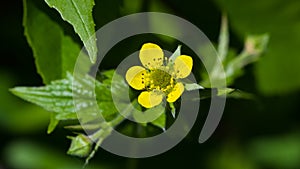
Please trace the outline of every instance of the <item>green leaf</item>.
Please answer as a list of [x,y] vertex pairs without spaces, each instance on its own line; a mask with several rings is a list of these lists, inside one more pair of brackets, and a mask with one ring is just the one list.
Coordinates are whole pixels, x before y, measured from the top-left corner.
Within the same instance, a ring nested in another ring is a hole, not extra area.
[[170,57],[169,60],[172,62],[174,62],[176,58],[180,56],[181,54],[181,45],[179,45],[175,51]]
[[127,83],[124,78],[120,75],[114,70],[109,70],[101,72],[100,77],[99,77],[101,82],[106,85],[109,86],[111,93],[113,96],[115,101],[119,102],[120,103],[124,102],[126,103],[128,102],[127,99],[128,92],[130,89]]
[[92,66],[92,65],[89,60],[87,55],[83,52],[81,52],[80,46],[76,43],[74,41],[71,37],[67,36],[63,36],[62,38],[61,47],[61,67],[62,71],[61,74],[62,74],[61,78],[65,78],[67,74],[67,72],[73,72],[76,65],[76,73],[87,73],[90,69]]
[[101,77],[100,76],[100,81],[106,84],[111,84],[112,82],[113,77],[115,73],[115,70],[106,70],[108,71],[104,71],[100,73]]
[[72,141],[70,147],[67,152],[67,154],[80,157],[87,157],[91,151],[92,149],[92,144],[93,144],[91,140],[86,136],[82,134],[80,134],[75,137],[67,137],[70,138]]
[[69,76],[69,79],[65,79],[52,82],[48,85],[43,87],[18,87],[11,89],[11,92],[16,95],[27,101],[31,102],[40,106],[44,108],[49,111],[60,113],[71,113],[75,112],[75,109],[74,109],[72,97],[73,97],[72,91],[70,87],[72,86],[72,80],[73,80],[71,76]]
[[227,66],[226,64],[226,72],[227,84],[229,85],[233,83],[234,79],[235,79],[243,73],[242,69],[247,65],[256,61],[257,61],[262,54],[266,49],[269,40],[269,36],[266,34],[262,34],[264,35],[251,35],[246,38],[245,45],[244,49],[241,54],[230,61],[229,61]]
[[142,1],[138,0],[123,0],[122,6],[120,10],[122,14],[122,15],[126,15],[139,12],[142,6]]
[[101,124],[80,124],[76,125],[70,125],[63,127],[70,130],[81,130],[79,131],[86,130],[84,131],[89,130],[96,130],[100,128],[101,126]]
[[220,96],[229,94],[235,91],[235,89],[230,88],[227,88],[223,89],[217,89],[217,95]]
[[160,117],[161,115],[165,113],[165,109],[161,104],[159,105],[154,107],[146,110],[147,111],[141,112],[143,111],[133,111],[133,116],[136,121],[136,122],[141,123],[148,123],[153,121]]
[[176,115],[176,109],[174,103],[169,103],[169,105],[171,109],[171,113],[173,117],[174,119]]
[[[202,73],[203,79],[204,80],[200,83],[207,88],[213,88],[226,87],[221,85],[226,81],[227,86],[231,85],[237,77],[241,76],[243,72],[243,68],[249,64],[254,62],[258,60],[262,54],[266,51],[267,45],[269,41],[269,37],[267,34],[257,35],[251,35],[246,37],[244,48],[242,52],[237,56],[233,57],[233,53],[229,48],[229,36],[227,16],[223,14],[220,33],[219,38],[218,51],[220,60],[223,64],[225,71],[225,77],[221,68],[216,63],[211,63],[213,69],[209,78],[207,73]],[[210,81],[213,81],[215,85],[213,87]]]
[[[123,116],[127,117],[133,113],[132,106],[125,104],[120,106],[124,106],[122,115],[117,114],[117,110],[111,97],[112,92],[120,92],[119,88],[121,89],[128,85],[124,82],[124,79],[113,71],[107,71],[103,73],[105,77],[101,83],[88,75],[85,76],[79,75],[75,77],[68,73],[65,79],[53,81],[48,85],[41,87],[18,87],[11,89],[12,93],[26,100],[42,107],[49,111],[54,112],[55,118],[52,117],[48,130],[51,133],[57,124],[58,120],[67,120],[78,119],[77,115],[82,115],[77,113],[83,113],[84,115],[78,117],[82,125],[75,125],[69,126],[66,128],[78,130],[87,129],[92,131],[97,130],[90,137],[98,141],[92,151],[92,144],[87,136],[80,134],[76,137],[71,137],[72,141],[68,154],[83,157],[87,157],[86,162],[93,157],[98,148],[104,139],[111,133],[112,127],[114,127],[121,123],[125,119]],[[100,112],[104,118],[97,122],[98,114],[93,112]],[[118,81],[110,81],[116,77]],[[96,98],[96,103],[92,100]],[[153,115],[153,111],[148,113]],[[77,103],[75,108],[74,103]],[[137,102],[135,99],[133,102]]]
[[108,121],[109,121],[113,119],[118,112],[113,102],[111,101],[109,102],[99,102],[98,105],[100,112],[107,122]]
[[220,32],[218,46],[218,51],[219,57],[221,61],[224,61],[227,55],[229,48],[229,39],[228,22],[227,15],[225,14],[223,14],[222,19]]
[[230,140],[222,144],[221,148],[217,148],[213,153],[212,151],[208,158],[208,164],[209,168],[214,169],[242,169],[240,168],[247,169],[257,169],[262,167],[258,167],[256,163],[250,158],[249,157],[247,153],[244,149],[246,147],[241,147],[237,144],[235,140]]
[[43,128],[47,126],[49,118],[50,113],[43,109],[33,104],[27,103],[11,94],[8,90],[9,88],[17,83],[18,76],[14,76],[17,74],[12,74],[7,71],[0,70],[0,77],[1,81],[0,86],[0,95],[1,99],[0,106],[0,128],[5,129],[5,132],[13,135],[16,134],[26,134],[38,132]]
[[79,36],[83,42],[88,52],[90,59],[93,63],[95,63],[97,58],[97,47],[96,42],[95,31],[94,26],[95,26],[92,15],[92,10],[94,5],[94,1],[92,0],[83,0],[85,1],[79,0],[45,0],[45,1],[51,8],[55,8],[60,14],[63,19],[68,22],[72,25],[75,31]]
[[[89,101],[94,98],[96,94],[92,90],[92,84],[95,83],[96,91],[101,91],[105,94],[109,93],[109,89],[101,84],[101,83],[96,81],[88,75],[83,78],[78,79],[74,79],[69,73],[66,79],[59,80],[51,82],[49,85],[42,87],[18,87],[11,89],[11,92],[25,100],[31,102],[40,106],[51,112],[57,112],[56,118],[62,120],[75,119],[77,118],[74,103],[73,97],[80,98],[81,104],[89,105],[93,103]],[[104,100],[108,98],[103,96],[97,99],[100,101],[102,99]]]
[[62,120],[75,120],[79,118],[77,117],[76,113],[72,113],[68,112],[66,113],[57,113],[55,117],[57,118],[55,119]]
[[217,90],[217,96],[222,96],[226,95],[227,98],[245,99],[254,99],[255,97],[254,95],[243,91],[238,89],[228,88],[220,88],[218,89]]
[[[61,149],[57,148],[55,144],[50,145],[46,143],[42,144],[39,142],[34,142],[24,139],[20,139],[22,140],[17,140],[10,142],[4,147],[5,149],[3,153],[5,157],[6,165],[11,168],[22,169],[82,169],[82,162],[75,158],[66,155],[61,152]],[[112,167],[102,164],[100,165],[91,164],[84,169],[107,169]]]
[[[32,0],[24,0],[24,12],[23,25],[25,29],[25,35],[29,44],[32,48],[38,73],[40,74],[45,84],[49,84],[51,81],[59,79],[65,78],[68,71],[73,72],[76,61],[79,55],[84,55],[84,53],[80,53],[81,50],[79,45],[73,41],[71,37],[64,35],[63,30],[56,22],[52,21],[50,17],[36,6]],[[83,56],[79,62],[81,64],[85,63],[86,65],[80,67],[87,71],[91,66],[87,64],[88,56]]]
[[47,133],[48,134],[52,133],[56,127],[58,125],[59,121],[56,117],[56,114],[55,113],[51,113],[50,122],[48,126]]
[[[55,112],[55,119],[52,118],[48,128],[48,133],[53,131],[59,120],[69,120],[78,119],[78,110],[84,114],[79,116],[81,123],[88,126],[94,124],[90,123],[96,120],[98,116],[90,112],[96,112],[101,113],[105,120],[109,121],[114,119],[117,113],[117,111],[112,100],[110,86],[110,84],[105,84],[95,80],[91,77],[87,75],[83,77],[79,76],[75,78],[72,75],[68,74],[66,79],[58,80],[52,82],[48,85],[43,87],[18,87],[11,89],[12,93],[24,99],[25,100],[38,105],[51,112]],[[109,76],[105,83],[111,83],[111,78],[110,80],[111,76]],[[115,85],[119,86],[121,84],[125,85],[125,81],[124,83],[118,83]],[[116,89],[111,91],[117,92],[120,90]],[[95,93],[93,90],[93,85],[95,85]],[[91,101],[96,97],[96,102]],[[75,108],[74,104],[75,100],[77,104]],[[93,105],[96,103],[98,105]],[[84,105],[89,105],[87,107]]]
[[205,88],[200,85],[196,83],[190,83],[188,84],[184,84],[184,86],[187,91],[191,91],[196,90],[203,89]]
[[[266,50],[269,39],[269,37],[266,33],[261,35],[251,35],[246,37],[244,48],[243,50],[239,55],[234,57],[224,58],[223,63],[226,62],[226,64],[224,64],[225,73],[226,77],[224,77],[220,71],[222,70],[218,67],[214,66],[214,69],[212,75],[208,78],[207,74],[203,74],[204,78],[203,77],[204,81],[200,82],[206,87],[209,88],[210,86],[210,80],[217,82],[220,81],[220,82],[225,80],[224,78],[226,78],[226,81],[227,86],[231,85],[237,77],[242,76],[244,67],[258,60]],[[221,87],[219,86],[211,86],[214,87]]]
[[266,166],[269,166],[269,168],[279,168],[292,169],[297,168],[299,167],[300,149],[299,147],[300,137],[298,132],[294,132],[296,133],[291,133],[287,135],[282,135],[275,137],[263,137],[256,139],[252,141],[249,147],[249,156],[257,162]]
[[60,56],[61,54],[61,40],[63,33],[60,27],[54,22],[42,11],[36,7],[34,3],[30,0],[23,0],[24,6],[24,12],[23,25],[25,29],[25,35],[29,44],[32,48],[38,73],[42,76],[44,83],[48,83],[53,80],[60,79],[62,70],[60,66],[61,60]]
[[165,112],[161,114],[158,118],[151,122],[151,124],[152,124],[160,128],[164,131],[165,131],[166,127],[166,113]]
[[200,97],[198,98],[193,98],[192,101],[197,101],[214,97],[219,96],[217,97],[222,97],[226,96],[228,98],[245,99],[254,99],[255,97],[255,96],[251,94],[237,89],[229,88],[206,88],[199,91],[200,93]]

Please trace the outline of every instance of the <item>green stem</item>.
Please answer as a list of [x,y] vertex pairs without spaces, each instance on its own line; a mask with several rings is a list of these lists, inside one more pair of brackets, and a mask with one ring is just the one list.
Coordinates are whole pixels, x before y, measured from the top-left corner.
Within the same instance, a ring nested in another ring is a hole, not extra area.
[[94,157],[94,156],[104,139],[110,135],[114,127],[115,127],[125,120],[127,117],[131,115],[132,110],[133,106],[130,104],[131,105],[127,106],[123,113],[120,113],[116,118],[109,122],[104,121],[101,125],[101,128],[95,132],[95,133],[90,136],[92,140],[97,140],[96,144],[93,150],[90,154],[86,159],[84,166],[84,167],[88,164],[90,159]]

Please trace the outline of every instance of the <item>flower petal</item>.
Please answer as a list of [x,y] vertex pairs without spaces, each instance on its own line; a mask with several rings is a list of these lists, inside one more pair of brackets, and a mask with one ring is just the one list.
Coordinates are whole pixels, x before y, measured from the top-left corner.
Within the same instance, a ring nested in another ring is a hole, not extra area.
[[146,69],[140,66],[134,66],[130,68],[129,68],[126,73],[126,79],[130,86],[135,89],[137,90],[141,90],[145,88],[145,80],[144,76],[145,76],[147,72]]
[[168,94],[167,98],[167,102],[173,103],[174,102],[181,96],[184,90],[184,85],[181,83],[177,83],[174,87],[172,91]]
[[151,108],[158,105],[162,102],[163,96],[163,94],[161,93],[150,91],[146,91],[142,92],[139,96],[138,99],[139,105],[140,103],[143,107],[147,108]]
[[184,78],[188,76],[191,72],[193,64],[193,61],[191,57],[186,55],[182,55],[178,57],[177,57],[175,61],[174,62],[174,68],[175,76],[177,79],[180,78]]
[[151,68],[155,68],[159,67],[163,65],[163,58],[164,56],[163,51],[158,45],[151,43],[147,43],[143,45],[140,51],[139,56],[141,62],[144,67],[151,69]]

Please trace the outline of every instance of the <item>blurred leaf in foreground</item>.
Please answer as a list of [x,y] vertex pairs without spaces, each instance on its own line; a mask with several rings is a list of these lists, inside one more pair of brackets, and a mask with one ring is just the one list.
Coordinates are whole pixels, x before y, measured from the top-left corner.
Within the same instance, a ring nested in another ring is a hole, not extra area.
[[[82,169],[82,163],[55,150],[55,148],[51,148],[44,145],[40,145],[29,141],[17,141],[19,142],[14,142],[6,146],[5,151],[5,159],[8,164],[12,167],[18,169],[74,169]],[[101,168],[102,169],[110,168],[111,167],[95,165],[92,164],[86,167],[86,169],[97,169]]]
[[[220,85],[226,80],[226,85],[228,86],[232,85],[235,79],[242,75],[244,67],[258,60],[262,54],[266,51],[267,45],[269,41],[269,37],[267,34],[257,35],[247,35],[244,44],[244,48],[241,53],[236,55],[231,55],[233,54],[229,48],[229,37],[228,22],[225,13],[222,18],[219,40],[218,48],[219,60],[223,65],[225,73],[225,77],[222,68],[218,65],[216,61],[208,61],[212,62],[213,68],[209,77],[207,73],[202,73],[203,79],[201,83],[204,87],[209,88],[218,88],[225,87]],[[215,82],[213,87],[211,82]]]
[[300,38],[299,23],[300,1],[290,0],[283,1],[281,0],[254,0],[250,1],[246,0],[215,0],[223,10],[227,12],[233,28],[240,37],[244,37],[250,34],[261,34],[267,32],[270,36],[270,42],[268,46],[268,50],[259,62],[256,63],[255,72],[259,89],[265,94],[278,94],[290,92],[300,89],[300,78],[299,74],[300,70],[300,63],[299,50]]
[[227,143],[223,145],[220,149],[212,153],[209,159],[208,164],[208,168],[213,169],[258,169],[255,163],[250,159],[248,157],[244,150],[235,143],[231,141],[230,143]]
[[275,137],[270,137],[258,138],[256,139],[250,144],[249,149],[251,158],[255,160],[259,163],[263,165],[268,166],[272,168],[277,168],[292,169],[299,168],[300,166],[300,135],[298,134],[290,134],[290,135]]
[[236,57],[229,61],[228,62],[225,69],[227,78],[227,84],[232,84],[234,79],[239,76],[243,73],[243,67],[258,60],[265,50],[266,50],[269,39],[269,37],[266,33],[265,35],[250,35],[246,37],[245,43],[244,50]]
[[42,130],[47,126],[47,122],[49,119],[49,113],[43,109],[37,106],[23,101],[13,96],[8,90],[10,87],[14,86],[14,77],[10,74],[4,73],[0,70],[0,77],[1,81],[0,86],[0,127],[3,132],[12,133],[30,133]]

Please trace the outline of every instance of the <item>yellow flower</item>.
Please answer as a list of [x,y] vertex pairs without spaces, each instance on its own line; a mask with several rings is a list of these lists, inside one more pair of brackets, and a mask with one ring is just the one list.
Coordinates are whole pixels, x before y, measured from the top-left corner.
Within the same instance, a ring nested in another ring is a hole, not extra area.
[[173,61],[164,57],[163,51],[158,45],[151,43],[145,43],[142,47],[139,53],[139,57],[141,62],[144,67],[138,66],[134,66],[128,69],[126,76],[127,81],[131,87],[137,90],[145,90],[139,95],[138,100],[139,104],[146,108],[150,108],[160,104],[165,96],[167,101],[168,102],[173,103],[181,96],[184,90],[184,84],[178,81],[179,79],[187,77],[191,73],[193,62],[192,58],[190,56],[182,55],[179,56]]

